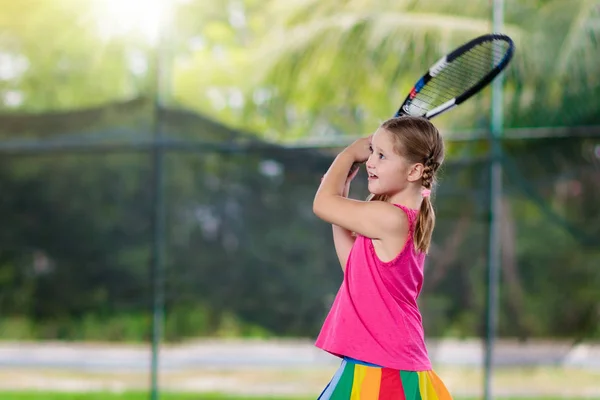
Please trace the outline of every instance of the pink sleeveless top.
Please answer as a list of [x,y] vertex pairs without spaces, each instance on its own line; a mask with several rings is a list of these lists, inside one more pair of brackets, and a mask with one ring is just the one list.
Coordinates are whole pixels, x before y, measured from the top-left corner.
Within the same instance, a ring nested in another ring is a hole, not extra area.
[[344,279],[316,342],[316,346],[337,356],[344,356],[394,369],[410,371],[421,371],[432,370],[426,347],[422,319],[417,302],[423,283],[423,269],[425,254],[417,251],[414,246],[413,237],[418,211],[397,204],[406,213],[409,223],[409,235],[402,251],[392,261],[384,262],[378,258],[371,239],[358,234],[349,256],[344,275]]

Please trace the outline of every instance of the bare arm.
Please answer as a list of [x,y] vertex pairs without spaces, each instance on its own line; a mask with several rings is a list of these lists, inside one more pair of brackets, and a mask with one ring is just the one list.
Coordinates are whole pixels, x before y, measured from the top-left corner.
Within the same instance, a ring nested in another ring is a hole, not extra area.
[[348,172],[355,161],[363,162],[367,158],[361,159],[350,151],[344,151],[337,156],[324,178],[316,194],[313,204],[313,211],[322,220],[373,239],[381,239],[392,236],[397,236],[400,231],[406,229],[406,218],[402,211],[387,202],[373,202],[359,201],[346,198],[343,195]]
[[344,228],[340,227],[336,225],[332,225],[333,236],[336,252],[342,271],[345,271],[347,261],[349,257],[350,251],[354,243],[355,239],[350,231]]
[[[337,256],[339,260],[342,271],[345,271],[346,266],[350,251],[354,243],[355,239],[351,231],[345,228],[332,224],[332,228],[334,244]],[[355,171],[347,180],[344,190],[343,195],[346,199],[349,195],[350,183],[356,175],[357,171]]]

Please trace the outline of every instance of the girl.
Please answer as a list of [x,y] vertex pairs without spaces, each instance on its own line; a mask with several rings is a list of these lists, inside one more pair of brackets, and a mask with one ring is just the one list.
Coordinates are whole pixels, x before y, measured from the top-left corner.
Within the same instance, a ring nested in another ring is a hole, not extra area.
[[[441,400],[452,399],[442,382],[432,370],[425,343],[421,315],[416,301],[422,288],[424,259],[429,247],[435,220],[430,195],[436,172],[444,159],[444,144],[439,132],[427,119],[415,117],[400,117],[385,121],[370,138],[359,139],[338,155],[325,175],[314,199],[313,210],[318,217],[332,224],[335,248],[344,273],[344,279],[316,342],[317,347],[342,358],[340,367],[319,398],[325,400],[437,399]],[[355,177],[356,171],[347,176],[354,162],[365,162],[368,175],[368,188],[371,195],[367,201],[358,201],[347,198],[350,181]]]

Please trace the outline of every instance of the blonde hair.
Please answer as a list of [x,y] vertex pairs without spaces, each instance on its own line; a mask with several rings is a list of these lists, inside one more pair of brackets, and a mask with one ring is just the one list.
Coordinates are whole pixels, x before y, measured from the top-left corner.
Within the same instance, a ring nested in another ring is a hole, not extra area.
[[[395,141],[394,150],[412,163],[420,163],[424,166],[421,183],[424,188],[431,190],[436,182],[436,173],[444,159],[444,145],[442,137],[436,127],[428,119],[420,117],[404,116],[390,119],[381,124],[381,128],[391,133]],[[430,197],[426,196],[422,201],[413,237],[415,248],[421,252],[428,253],[435,224],[435,214]],[[387,201],[389,196],[383,195],[371,195],[367,200]]]

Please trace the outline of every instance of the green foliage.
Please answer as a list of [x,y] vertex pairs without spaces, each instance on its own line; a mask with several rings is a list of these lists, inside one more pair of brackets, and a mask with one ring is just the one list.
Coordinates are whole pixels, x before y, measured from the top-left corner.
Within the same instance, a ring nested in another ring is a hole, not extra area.
[[103,34],[93,1],[83,2],[72,0],[45,1],[39,0],[29,0],[18,4],[2,0],[2,16],[0,22],[3,34],[0,38],[3,60],[11,79],[6,80],[0,79],[0,92],[5,93],[9,91],[17,93],[20,100],[14,103],[0,102],[0,109],[9,110],[16,108],[29,111],[39,111],[81,108],[102,104],[112,101],[134,97],[148,87],[147,72],[151,67],[147,45],[133,38],[109,38]]
[[[382,120],[392,115],[410,87],[431,64],[454,47],[475,36],[490,31],[491,4],[483,2],[427,1],[296,1],[270,0],[257,7],[254,1],[245,1],[240,9],[247,23],[231,23],[232,5],[200,6],[193,2],[183,7],[180,17],[185,28],[173,30],[177,43],[190,36],[189,19],[194,15],[205,18],[195,24],[194,38],[202,38],[200,46],[187,46],[176,59],[174,98],[187,106],[215,116],[229,125],[254,131],[278,140],[291,140],[299,138],[369,133]],[[591,124],[598,122],[593,105],[598,96],[598,9],[594,1],[584,1],[573,4],[559,0],[529,2],[511,1],[506,2],[506,32],[516,41],[517,53],[506,76],[505,93],[506,125],[512,127]],[[436,123],[445,130],[486,129],[489,123],[485,112],[490,106],[490,91],[486,90],[453,112],[437,119]],[[204,6],[203,13],[194,10]]]
[[[316,335],[342,277],[332,250],[329,227],[315,218],[310,207],[316,186],[333,152],[286,150],[256,140],[256,136],[277,140],[364,133],[392,114],[407,89],[429,64],[462,41],[489,30],[489,10],[486,2],[427,1],[245,1],[237,2],[178,2],[165,53],[172,63],[162,74],[169,86],[168,102],[205,113],[205,118],[170,109],[162,111],[166,138],[204,140],[197,153],[186,147],[166,157],[166,338],[175,341],[198,335],[229,336]],[[4,139],[48,139],[95,140],[127,152],[2,156],[0,164],[0,336],[7,338],[105,339],[131,341],[148,339],[152,289],[149,274],[153,178],[149,154],[129,142],[149,136],[154,118],[148,101],[154,92],[154,49],[138,37],[103,35],[93,2],[30,0],[27,4],[3,1],[0,61],[12,67],[0,68],[0,107],[3,112],[0,135]],[[556,336],[578,338],[598,336],[598,252],[592,241],[598,237],[598,139],[572,138],[565,140],[506,141],[505,219],[501,332],[505,336]],[[506,77],[505,105],[508,127],[597,124],[599,116],[594,107],[600,97],[597,69],[598,10],[592,1],[507,2],[507,31],[517,42],[517,55]],[[485,141],[465,144],[452,142],[436,201],[438,218],[422,301],[427,332],[432,336],[474,336],[484,330],[488,198],[487,164],[477,157],[488,152]],[[487,116],[473,117],[490,106],[489,90],[437,121],[442,128],[488,128]],[[250,142],[258,147],[251,151],[231,151]],[[362,199],[366,188],[360,183],[353,190]],[[104,108],[105,102],[137,98]],[[97,106],[82,113],[72,110]]]
[[[269,150],[258,153],[237,154],[201,153],[169,153],[166,159],[167,216],[166,313],[166,339],[175,341],[197,336],[311,336],[317,333],[342,277],[332,247],[329,227],[316,219],[311,210],[315,186],[330,160],[330,156],[299,150]],[[15,156],[2,162],[0,182],[5,190],[0,205],[2,256],[0,267],[1,307],[4,318],[0,326],[3,337],[148,341],[151,287],[148,273],[150,237],[149,158],[138,155]],[[585,238],[597,236],[597,225],[585,223],[595,214],[593,160],[584,161],[577,151],[587,140],[529,141],[527,145],[507,147],[517,170],[506,168],[506,229],[512,229],[504,238],[501,335],[525,337],[597,337],[598,252]],[[449,161],[444,168],[436,200],[438,219],[421,303],[428,335],[466,337],[481,334],[484,328],[487,231],[486,164],[474,160],[459,164]],[[365,189],[360,177],[352,191],[355,197],[364,198]],[[564,192],[563,185],[584,182],[581,192]],[[549,166],[562,156],[562,174]],[[189,126],[198,126],[202,120],[189,118]]]

